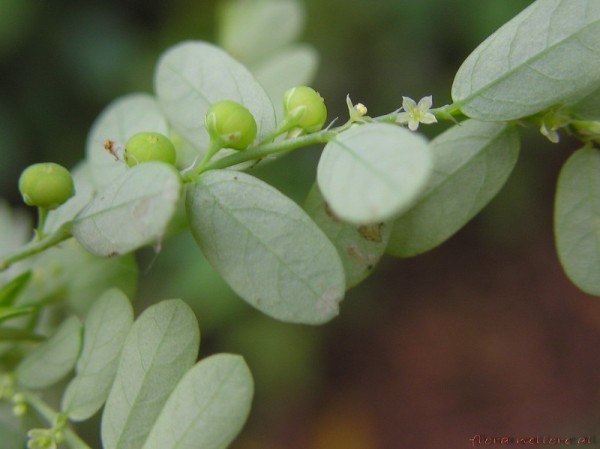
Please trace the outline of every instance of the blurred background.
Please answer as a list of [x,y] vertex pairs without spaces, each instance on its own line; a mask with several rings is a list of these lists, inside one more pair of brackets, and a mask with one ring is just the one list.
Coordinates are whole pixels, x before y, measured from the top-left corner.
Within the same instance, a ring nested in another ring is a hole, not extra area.
[[[331,449],[454,448],[473,447],[469,439],[478,434],[490,436],[593,436],[600,445],[600,300],[577,291],[562,274],[553,246],[552,223],[553,196],[558,169],[577,144],[567,138],[552,146],[533,129],[523,129],[521,161],[500,195],[470,224],[442,246],[418,258],[401,260],[385,257],[369,279],[348,293],[338,318],[319,328],[279,323],[256,312],[235,296],[202,258],[187,234],[167,242],[159,256],[142,252],[139,257],[141,276],[138,296],[146,303],[179,296],[195,307],[203,334],[202,357],[218,351],[242,353],[256,378],[256,397],[250,419],[233,449]],[[152,92],[152,72],[160,52],[183,39],[217,40],[219,0],[128,1],[108,0],[0,0],[0,195],[18,206],[17,181],[20,171],[29,164],[48,159],[71,167],[83,157],[87,132],[99,112],[114,98],[135,91]],[[301,41],[316,47],[321,61],[313,85],[325,98],[331,117],[345,117],[345,96],[366,104],[373,116],[399,108],[402,94],[417,99],[432,93],[436,107],[450,102],[451,81],[461,62],[481,41],[532,1],[528,0],[304,0],[306,27]],[[318,149],[301,151],[256,172],[300,203],[314,180]],[[448,125],[422,128],[431,137]]]

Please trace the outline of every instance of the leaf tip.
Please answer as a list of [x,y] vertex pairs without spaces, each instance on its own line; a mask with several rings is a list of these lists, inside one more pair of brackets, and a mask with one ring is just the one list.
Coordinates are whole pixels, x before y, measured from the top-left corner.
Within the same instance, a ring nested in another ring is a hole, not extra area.
[[342,300],[344,296],[342,292],[337,289],[332,287],[326,290],[323,294],[318,301],[316,305],[317,310],[322,317],[328,319],[335,317],[339,314],[339,304]]

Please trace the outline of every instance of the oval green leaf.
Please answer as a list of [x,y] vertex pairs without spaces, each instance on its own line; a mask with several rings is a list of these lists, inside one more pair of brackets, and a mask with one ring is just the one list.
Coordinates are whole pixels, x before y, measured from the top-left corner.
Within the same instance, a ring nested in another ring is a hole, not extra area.
[[[168,126],[165,118],[155,98],[150,95],[141,93],[135,93],[117,99],[110,103],[101,113],[95,121],[89,132],[86,147],[86,156],[89,163],[90,172],[95,186],[100,190],[112,184],[114,178],[121,175],[127,170],[127,166],[122,157],[125,143],[135,133],[143,131],[151,131],[168,135]],[[121,160],[118,160],[105,149],[106,140],[111,140]]]
[[73,234],[80,244],[93,254],[101,256],[112,256],[127,253],[148,244],[156,243],[163,237],[168,225],[176,210],[181,191],[181,182],[178,172],[172,167],[159,162],[146,162],[129,169],[113,181],[110,186],[98,193],[92,201],[75,219],[72,230]]
[[247,174],[224,170],[212,170],[201,175],[198,182],[187,191],[187,210],[192,232],[198,244],[209,261],[236,293],[253,306],[270,316],[285,321],[312,324],[318,324],[330,320],[338,313],[338,304],[344,296],[345,286],[343,266],[333,245],[304,211],[291,200],[269,185]]
[[434,158],[434,168],[432,177],[418,202],[395,221],[387,252],[398,257],[409,257],[425,252],[439,245],[452,236],[477,214],[499,191],[506,181],[517,161],[519,150],[519,136],[516,128],[500,123],[487,123],[474,120],[468,120],[449,129],[434,139],[430,145]]
[[600,86],[600,2],[596,0],[538,0],[531,5],[489,37],[469,56],[458,70],[452,88],[452,98],[467,116],[481,120],[496,121],[516,119],[537,113],[557,104],[571,104],[589,94]]
[[249,413],[254,390],[252,376],[243,358],[233,354],[217,354],[202,360],[185,374],[167,401],[142,449],[226,449],[243,427]]
[[192,310],[183,301],[175,299],[163,301],[146,309],[131,327],[122,350],[115,379],[103,412],[101,427],[102,442],[104,449],[137,449],[141,448],[167,399],[184,374],[192,367],[197,357],[200,338],[197,320]]
[[318,165],[317,181],[321,192],[335,215],[345,221],[359,225],[376,223],[390,219],[410,206],[423,190],[431,173],[432,159],[426,140],[421,136],[401,127],[388,124],[368,124],[355,127],[337,136],[326,145]]
[[585,120],[596,121],[600,121],[600,86],[594,92],[569,107],[569,109],[578,119]]
[[82,326],[80,320],[74,315],[65,320],[52,336],[46,341],[35,348],[18,366],[16,372],[17,381],[23,386],[36,389],[49,387],[65,377],[74,367],[78,358],[81,345],[81,334]]
[[223,48],[243,63],[251,66],[263,60],[298,38],[304,26],[304,11],[302,2],[295,0],[258,0],[250,1],[231,0],[222,3],[220,14],[219,34],[218,41]]
[[295,45],[284,49],[280,52],[275,54],[257,66],[253,71],[258,81],[265,89],[274,106],[278,122],[283,118],[283,95],[290,88],[301,85],[310,85],[316,72],[319,61],[318,53],[312,46],[306,45]]
[[576,286],[587,293],[594,295],[600,295],[600,150],[591,148],[577,150],[567,161],[561,170],[558,181],[554,217],[554,224],[557,250],[561,264],[567,275]]
[[133,310],[127,297],[119,289],[112,289],[107,291],[95,302],[85,320],[83,330],[83,349],[76,366],[76,375],[67,387],[62,399],[62,410],[74,421],[80,421],[90,418],[100,409],[106,400],[113,382],[123,345],[133,321]]
[[358,284],[368,276],[386,250],[391,231],[391,224],[382,222],[366,225],[354,225],[341,221],[333,212],[322,196],[316,183],[307,196],[304,207],[309,215],[327,236],[335,246],[344,267],[346,280],[346,288],[348,289]]
[[204,118],[211,104],[224,99],[235,101],[244,105],[253,115],[257,124],[257,141],[263,139],[275,126],[274,110],[266,93],[246,68],[218,47],[204,42],[196,41],[187,41],[171,47],[161,57],[157,65],[155,75],[155,88],[160,105],[178,134],[189,144],[198,150],[205,150],[209,141],[209,137],[204,124]]

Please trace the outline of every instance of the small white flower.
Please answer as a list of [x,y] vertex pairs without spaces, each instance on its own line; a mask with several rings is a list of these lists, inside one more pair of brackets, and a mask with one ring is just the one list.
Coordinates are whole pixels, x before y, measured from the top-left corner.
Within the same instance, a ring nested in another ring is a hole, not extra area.
[[354,105],[350,99],[349,95],[347,95],[346,101],[349,111],[350,121],[353,122],[363,123],[367,121],[369,117],[365,117],[368,111],[365,105],[361,103]]
[[413,99],[403,96],[402,108],[405,111],[398,113],[397,120],[398,124],[408,124],[408,128],[412,131],[416,131],[418,129],[419,123],[428,124],[436,123],[437,120],[434,114],[428,111],[432,105],[432,96],[423,97],[417,104]]

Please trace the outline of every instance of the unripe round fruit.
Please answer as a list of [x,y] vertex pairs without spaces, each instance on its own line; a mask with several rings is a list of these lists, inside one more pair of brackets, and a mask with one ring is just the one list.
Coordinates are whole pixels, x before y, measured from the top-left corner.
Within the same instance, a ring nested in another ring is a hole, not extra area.
[[125,146],[125,158],[128,165],[133,166],[143,162],[152,161],[159,161],[174,165],[176,158],[176,150],[169,138],[159,133],[153,132],[141,132],[132,136],[127,142]]
[[223,147],[241,150],[249,146],[255,139],[257,132],[257,127],[255,119],[249,110],[242,105],[236,102],[228,100],[224,100],[213,104],[207,112],[205,119],[205,125],[212,140],[220,143]]
[[295,118],[295,126],[302,128],[307,132],[314,132],[320,130],[323,126],[327,117],[327,110],[323,99],[318,92],[311,88],[306,86],[297,86],[286,91],[283,98],[284,113],[286,117],[297,115]]
[[25,203],[30,206],[35,206],[47,209],[54,209],[62,204],[74,195],[75,191],[73,181],[70,172],[65,168],[55,163],[38,163],[30,166],[23,171],[19,179],[19,190]]

